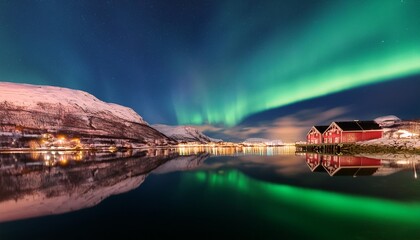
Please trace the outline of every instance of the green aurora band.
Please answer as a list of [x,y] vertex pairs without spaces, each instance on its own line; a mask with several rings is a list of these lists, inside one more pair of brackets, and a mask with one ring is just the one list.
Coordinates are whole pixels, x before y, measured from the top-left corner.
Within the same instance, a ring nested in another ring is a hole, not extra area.
[[[253,179],[236,170],[229,170],[223,173],[202,171],[190,174],[185,181],[190,183],[196,181],[206,186],[206,191],[221,195],[225,198],[232,198],[237,200],[236,205],[245,208],[252,204],[252,209],[243,209],[249,213],[256,212],[273,222],[284,228],[294,228],[309,236],[313,234],[329,238],[335,234],[339,234],[351,239],[350,235],[343,234],[343,232],[350,234],[366,234],[366,232],[358,231],[365,227],[374,232],[373,228],[379,228],[376,236],[382,240],[381,236],[392,239],[394,233],[404,239],[412,239],[414,231],[418,233],[420,210],[420,202],[411,202],[407,203],[367,197],[362,197],[297,187],[266,182]],[[346,228],[328,229],[331,225],[342,225]],[[386,226],[393,226],[387,230]],[[245,205],[242,201],[247,201]]]
[[[274,24],[274,33],[258,42],[259,46],[249,49],[247,54],[238,59],[229,55],[240,44],[244,37],[258,30],[258,24],[253,28],[249,25],[238,27],[244,18],[239,7],[236,14],[221,14],[221,20],[229,25],[226,33],[213,33],[219,37],[208,41],[219,41],[218,46],[209,50],[216,52],[214,57],[204,64],[212,65],[211,71],[196,65],[192,66],[195,70],[190,84],[195,93],[187,98],[174,96],[174,105],[179,124],[222,124],[233,126],[249,115],[274,108],[366,85],[388,81],[420,74],[420,5],[420,1],[410,0],[379,0],[357,1],[329,1],[323,8],[315,9],[311,14],[286,30],[284,26],[276,29]],[[226,6],[226,11],[234,9]],[[259,12],[261,19],[265,13]]]

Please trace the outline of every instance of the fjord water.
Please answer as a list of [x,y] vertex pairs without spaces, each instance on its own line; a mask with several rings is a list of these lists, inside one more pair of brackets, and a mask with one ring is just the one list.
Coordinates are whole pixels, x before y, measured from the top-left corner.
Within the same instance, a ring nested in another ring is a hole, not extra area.
[[343,156],[333,156],[310,154],[296,155],[292,147],[279,148],[209,149],[191,149],[159,150],[117,153],[89,153],[85,152],[63,153],[0,154],[0,239],[52,239],[99,238],[117,234],[121,237],[139,239],[159,239],[179,236],[192,238],[277,239],[418,239],[420,235],[420,184],[416,178],[417,156],[404,157],[398,156],[383,158]]

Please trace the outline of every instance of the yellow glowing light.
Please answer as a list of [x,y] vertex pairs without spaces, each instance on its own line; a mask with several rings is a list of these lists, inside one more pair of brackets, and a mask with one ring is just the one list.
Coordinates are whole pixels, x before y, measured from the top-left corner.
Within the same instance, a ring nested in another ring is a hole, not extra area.
[[110,146],[108,150],[111,152],[116,152],[117,150],[118,149],[114,146]]

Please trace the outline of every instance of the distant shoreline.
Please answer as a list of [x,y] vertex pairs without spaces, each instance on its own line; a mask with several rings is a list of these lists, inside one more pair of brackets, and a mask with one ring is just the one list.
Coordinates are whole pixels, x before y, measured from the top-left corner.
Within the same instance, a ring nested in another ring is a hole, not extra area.
[[153,146],[135,147],[127,148],[119,147],[115,148],[105,147],[81,148],[57,148],[53,149],[49,148],[39,148],[35,149],[27,148],[0,148],[0,153],[16,153],[37,152],[69,152],[86,151],[90,151],[95,152],[93,151],[104,152],[117,152],[135,150],[163,149],[188,148],[274,148],[296,146],[294,145],[287,145],[265,146],[245,146],[240,144],[234,143],[227,143],[223,144],[184,144],[161,146]]

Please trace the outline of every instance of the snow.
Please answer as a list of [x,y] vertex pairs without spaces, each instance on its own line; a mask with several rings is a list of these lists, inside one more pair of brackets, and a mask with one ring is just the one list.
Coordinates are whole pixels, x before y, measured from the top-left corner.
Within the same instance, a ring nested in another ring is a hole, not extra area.
[[416,149],[420,148],[420,139],[418,138],[406,139],[386,138],[378,138],[380,139],[375,139],[367,141],[359,142],[358,143],[358,144],[363,145],[382,145],[392,147],[403,147],[409,149]]
[[274,146],[283,145],[283,141],[279,139],[273,140],[262,138],[247,138],[243,143],[243,144],[248,145],[259,145]]
[[96,114],[102,112],[113,114],[113,115],[130,122],[145,124],[144,120],[132,109],[119,105],[111,103],[107,103],[100,100],[87,92],[65,88],[50,86],[45,86],[26,84],[4,82],[0,82],[0,104],[6,101],[19,107],[30,108],[36,107],[39,103],[60,104],[67,106],[71,106],[76,109],[80,109],[85,112]]
[[192,141],[204,143],[213,142],[221,142],[222,140],[210,138],[195,128],[190,126],[173,126],[161,124],[153,124],[152,127],[169,137],[173,138],[178,141],[183,141],[190,142]]
[[270,140],[262,138],[249,138],[245,140],[244,143],[264,143],[270,141]]
[[275,146],[282,145],[284,144],[282,140],[276,139],[275,140],[271,140],[265,144],[269,145],[273,145]]
[[209,138],[211,142],[220,143],[224,141],[221,139],[219,139],[208,137]]
[[394,115],[386,115],[388,116],[384,116],[376,118],[373,120],[377,123],[382,127],[388,127],[400,122],[402,120]]
[[6,132],[1,132],[0,130],[0,136],[14,136],[14,133]]

